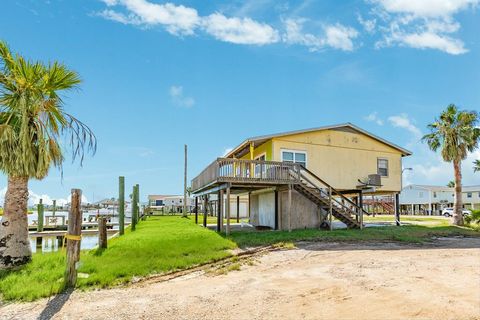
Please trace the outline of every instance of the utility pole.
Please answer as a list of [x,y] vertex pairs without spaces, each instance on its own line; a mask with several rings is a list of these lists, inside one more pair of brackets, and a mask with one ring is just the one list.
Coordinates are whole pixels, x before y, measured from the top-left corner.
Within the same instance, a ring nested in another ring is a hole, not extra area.
[[184,148],[184,190],[183,217],[186,217],[187,215],[187,146],[185,143]]

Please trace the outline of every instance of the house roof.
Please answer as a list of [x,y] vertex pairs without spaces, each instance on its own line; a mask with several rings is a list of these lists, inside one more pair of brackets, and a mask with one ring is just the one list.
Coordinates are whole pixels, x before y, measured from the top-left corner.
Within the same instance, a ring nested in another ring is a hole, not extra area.
[[391,147],[401,152],[403,156],[408,156],[412,154],[412,152],[397,145],[384,139],[365,130],[351,123],[342,123],[344,124],[339,124],[319,127],[300,130],[292,131],[253,137],[247,139],[235,148],[229,152],[223,157],[231,157],[241,151],[251,143],[259,145],[273,138],[275,138],[297,134],[307,133],[312,132],[332,129],[349,128],[355,131],[359,132]]

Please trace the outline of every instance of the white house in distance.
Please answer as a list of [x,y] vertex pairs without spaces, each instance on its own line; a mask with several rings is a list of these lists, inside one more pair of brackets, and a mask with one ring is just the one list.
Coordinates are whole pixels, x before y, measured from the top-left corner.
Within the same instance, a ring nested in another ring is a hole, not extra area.
[[[184,195],[148,195],[148,203],[150,208],[162,210],[166,212],[170,212],[181,213],[183,209],[184,202]],[[187,197],[187,211],[191,212],[194,208],[194,201],[191,197]]]
[[[454,199],[454,188],[443,186],[419,185],[408,185],[402,189],[400,196],[400,209],[403,214],[428,214],[439,215],[444,208],[453,207]],[[473,210],[480,209],[480,185],[474,186],[462,186],[462,199],[464,208]]]

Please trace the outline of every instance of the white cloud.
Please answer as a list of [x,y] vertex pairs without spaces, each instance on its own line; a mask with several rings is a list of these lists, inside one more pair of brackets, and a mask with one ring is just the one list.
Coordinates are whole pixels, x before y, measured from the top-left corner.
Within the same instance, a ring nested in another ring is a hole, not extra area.
[[310,51],[317,51],[326,47],[330,47],[346,51],[352,51],[354,47],[353,43],[353,39],[359,35],[358,31],[350,27],[344,26],[338,23],[334,25],[323,25],[323,35],[316,35],[304,31],[303,26],[306,21],[305,19],[287,19],[284,21],[285,27],[285,33],[283,37],[283,42],[290,44],[299,44],[308,47]]
[[136,16],[131,14],[129,15],[128,16],[110,9],[106,9],[101,12],[97,15],[101,16],[106,19],[118,22],[124,24],[140,25],[142,23],[140,19]]
[[177,105],[178,106],[185,107],[189,108],[194,106],[195,102],[194,98],[185,96],[183,92],[183,87],[181,86],[171,86],[169,90],[169,93],[173,103]]
[[448,17],[462,10],[466,9],[479,3],[479,0],[374,0],[373,2],[380,4],[386,11],[394,13],[404,13],[411,14],[417,17]]
[[371,0],[367,1],[374,4],[373,14],[383,23],[377,28],[383,33],[383,38],[376,43],[377,48],[396,45],[405,46],[420,49],[436,49],[454,55],[462,54],[468,52],[462,40],[452,36],[452,34],[457,32],[461,27],[459,23],[454,20],[453,16],[461,11],[473,8],[479,4],[480,0],[424,0],[420,1],[414,0]]
[[372,112],[367,116],[363,118],[367,121],[374,122],[379,125],[382,126],[384,123],[382,119],[378,117],[378,113],[376,112]]
[[229,18],[219,13],[214,13],[204,18],[202,24],[206,32],[214,36],[216,39],[237,44],[246,44],[263,45],[278,42],[279,38],[278,31],[269,25],[255,21],[249,18],[236,18],[238,17]]
[[168,32],[179,35],[192,35],[200,23],[200,19],[196,9],[170,3],[160,4],[152,3],[145,0],[119,0],[115,1],[111,0],[104,1],[108,7],[121,6],[125,7],[129,13],[128,15],[123,14],[113,10],[104,10],[100,16],[126,24],[132,24],[150,26],[161,25],[165,27]]
[[228,147],[224,149],[222,155],[222,157],[225,156],[233,150],[233,149],[232,147]]
[[[454,179],[453,164],[448,162],[443,161],[439,153],[434,153],[428,149],[429,148],[425,145],[418,147],[425,149],[417,151],[422,154],[421,158],[425,161],[418,161],[419,157],[416,157],[415,162],[411,161],[405,163],[412,162],[409,166],[413,169],[405,177],[405,185],[412,183],[420,184],[445,185],[450,181]],[[466,186],[471,185],[478,185],[480,182],[480,174],[473,172],[473,161],[480,158],[480,150],[476,150],[475,152],[469,153],[466,159],[462,163],[462,184]]]
[[407,114],[399,114],[401,115],[389,116],[388,121],[395,127],[406,129],[414,135],[415,139],[419,140],[422,136],[422,134],[421,130],[412,123],[413,121],[409,118]]
[[411,34],[404,34],[401,38],[397,39],[402,43],[409,46],[414,48],[427,49],[437,49],[453,55],[456,55],[466,53],[468,50],[465,49],[464,44],[461,40],[439,35],[435,33],[429,32],[424,32],[419,34],[415,33]]
[[[200,16],[195,8],[170,3],[160,4],[153,3],[146,0],[102,0],[108,8],[96,14],[104,18],[121,23],[145,27],[163,26],[171,34],[182,36],[189,36],[194,35],[198,32],[203,32],[221,41],[246,45],[264,45],[282,42],[289,44],[299,44],[308,47],[310,51],[317,51],[325,47],[329,47],[346,51],[352,51],[354,47],[353,39],[357,38],[359,34],[356,29],[339,24],[322,25],[320,36],[302,32],[304,19],[288,19],[284,24],[285,29],[283,33],[268,23],[257,21],[249,17],[228,17],[222,13],[217,12],[204,16]],[[257,7],[259,3],[253,3],[245,8]],[[285,35],[280,36],[281,32]]]
[[[28,205],[30,206],[37,205],[40,201],[41,198],[44,205],[51,205],[53,204],[53,200],[56,200],[56,204],[60,206],[64,206],[65,205],[71,201],[71,195],[65,198],[54,198],[47,194],[38,194],[34,192],[31,190],[29,190],[29,194]],[[0,205],[3,207],[5,199],[5,195],[7,190],[7,187],[3,187],[5,188],[0,189]],[[89,202],[86,196],[82,194],[82,203],[89,203]]]
[[334,48],[339,49],[346,51],[352,51],[354,47],[352,39],[356,38],[358,36],[358,32],[353,28],[344,26],[338,23],[334,25],[330,25],[325,27],[326,39],[326,44]]
[[[450,181],[454,179],[453,168],[452,163],[446,162],[442,159],[440,152],[435,152],[431,151],[426,143],[421,142],[422,132],[414,123],[416,122],[405,114],[390,116],[387,120],[395,127],[402,128],[409,132],[411,137],[408,147],[414,154],[403,159],[403,167],[411,167],[413,171],[405,171],[403,175],[404,181],[404,186],[412,183],[417,184],[445,185]],[[464,185],[478,185],[480,182],[480,175],[473,172],[473,161],[480,158],[480,149],[476,149],[473,153],[469,153],[467,157],[462,163],[462,181]]]
[[358,15],[357,19],[358,21],[363,27],[367,33],[371,34],[375,31],[376,25],[376,19],[363,19],[361,15]]

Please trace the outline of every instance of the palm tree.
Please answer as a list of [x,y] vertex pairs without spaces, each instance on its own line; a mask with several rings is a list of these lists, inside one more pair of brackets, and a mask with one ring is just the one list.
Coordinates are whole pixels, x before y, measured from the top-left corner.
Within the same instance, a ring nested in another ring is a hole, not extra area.
[[448,182],[447,187],[452,188],[456,187],[455,186],[455,181],[452,180]]
[[480,135],[480,129],[476,127],[480,117],[476,111],[459,111],[455,104],[450,104],[445,111],[442,112],[439,119],[436,119],[434,123],[427,125],[431,132],[424,136],[421,140],[426,141],[431,150],[436,151],[441,148],[441,154],[444,161],[453,163],[455,182],[455,200],[453,218],[455,225],[463,225],[462,202],[462,184],[461,161],[467,157],[468,152],[472,152],[477,148]]
[[474,163],[474,172],[480,172],[480,158],[479,160],[475,160]]
[[5,198],[4,211],[0,226],[0,269],[10,268],[24,264],[30,260],[31,254],[28,237],[27,203],[28,199],[28,182],[30,178],[41,179],[47,175],[51,166],[61,169],[64,158],[63,151],[63,143],[71,147],[73,159],[79,158],[81,165],[86,151],[96,152],[96,139],[92,131],[83,123],[71,115],[65,112],[59,92],[74,88],[81,82],[78,74],[57,62],[46,64],[36,61],[27,60],[20,55],[13,55],[5,42],[0,41],[0,171],[8,176],[8,184]]

